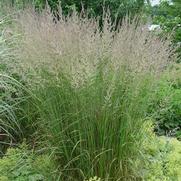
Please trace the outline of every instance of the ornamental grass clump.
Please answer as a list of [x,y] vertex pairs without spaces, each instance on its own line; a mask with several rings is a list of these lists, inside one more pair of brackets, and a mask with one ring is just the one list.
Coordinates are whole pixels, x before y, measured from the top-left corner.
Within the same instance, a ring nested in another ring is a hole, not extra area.
[[85,13],[79,14],[75,12],[66,17],[61,14],[61,9],[57,19],[47,8],[40,14],[31,9],[21,12],[21,13],[18,17],[17,22],[19,29],[18,33],[23,35],[22,36],[18,44],[16,38],[17,47],[14,52],[16,59],[19,63],[15,67],[20,73],[20,68],[25,72],[30,70],[34,72],[38,72],[43,69],[56,75],[62,73],[69,77],[74,85],[79,85],[94,74],[100,66],[105,66],[105,72],[110,70],[117,71],[124,67],[128,71],[136,73],[158,73],[163,70],[170,60],[173,52],[172,51],[169,40],[165,41],[161,40],[148,31],[147,25],[143,25],[137,18],[131,21],[127,16],[120,25],[112,23],[108,13],[103,16],[103,25],[100,27],[98,19],[90,19]]
[[[132,22],[127,17],[120,25],[112,23],[109,17],[109,13],[105,14],[103,20],[103,25],[100,27],[98,19],[89,19],[84,12],[80,15],[74,12],[66,17],[59,13],[58,19],[48,10],[38,13],[31,9],[22,12],[16,21],[17,25],[16,29],[20,35],[19,41],[16,41],[14,52],[15,63],[12,71],[17,72],[26,83],[26,89],[20,86],[27,94],[27,99],[25,99],[23,106],[19,105],[22,119],[18,119],[20,126],[23,119],[23,125],[27,124],[31,125],[35,132],[37,144],[51,149],[56,156],[59,167],[60,180],[65,181],[79,181],[88,179],[96,175],[103,180],[110,180],[114,181],[123,180],[138,180],[142,178],[134,170],[134,161],[140,158],[141,152],[140,148],[145,136],[144,125],[149,105],[157,89],[157,80],[164,69],[173,58],[169,40],[165,41],[161,40],[152,34],[147,30],[147,26],[141,24],[136,17]],[[22,129],[23,133],[28,130]]]

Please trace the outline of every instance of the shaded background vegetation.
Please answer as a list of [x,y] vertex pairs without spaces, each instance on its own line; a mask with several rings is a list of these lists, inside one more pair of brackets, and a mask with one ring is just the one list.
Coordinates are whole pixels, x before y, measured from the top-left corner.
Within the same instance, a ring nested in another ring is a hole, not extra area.
[[47,3],[50,6],[52,10],[56,10],[58,5],[61,4],[62,9],[64,13],[64,14],[68,14],[72,9],[76,9],[76,11],[81,12],[83,7],[91,16],[102,16],[103,12],[103,8],[109,8],[111,12],[112,17],[116,17],[120,18],[124,17],[127,13],[133,15],[140,12],[145,4],[144,2],[146,1],[142,0],[60,0],[12,0],[7,0],[7,3],[13,5],[11,6],[25,7],[28,3],[32,4],[37,8],[44,8]]

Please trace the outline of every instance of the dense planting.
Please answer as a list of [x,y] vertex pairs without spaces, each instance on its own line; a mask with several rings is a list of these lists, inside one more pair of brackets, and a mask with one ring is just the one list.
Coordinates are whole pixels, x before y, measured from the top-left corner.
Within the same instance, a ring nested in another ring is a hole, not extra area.
[[180,166],[180,142],[174,138],[158,137],[153,133],[152,124],[157,134],[162,135],[175,136],[179,138],[180,122],[180,79],[179,75],[180,67],[175,64],[177,57],[169,39],[161,38],[148,30],[147,26],[137,17],[131,20],[126,16],[120,25],[112,23],[109,11],[102,18],[103,23],[100,27],[99,19],[80,14],[75,11],[67,16],[61,13],[55,16],[48,8],[39,12],[30,8],[15,14],[13,19],[1,27],[2,31],[0,42],[1,51],[0,58],[0,141],[1,145],[0,174],[0,180],[49,180],[72,181],[127,181],[138,180],[159,181],[166,180],[180,181]]

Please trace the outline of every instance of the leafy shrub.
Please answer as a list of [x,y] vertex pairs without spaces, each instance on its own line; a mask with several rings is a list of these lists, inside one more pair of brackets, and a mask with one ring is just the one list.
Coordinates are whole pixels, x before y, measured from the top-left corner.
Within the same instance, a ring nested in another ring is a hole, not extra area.
[[181,1],[179,0],[172,0],[170,4],[170,1],[168,0],[164,1],[161,1],[160,5],[153,7],[152,11],[153,17],[153,22],[160,25],[162,29],[163,30],[161,34],[164,35],[168,36],[171,32],[172,34],[173,43],[178,47],[177,52],[179,53],[179,57],[178,61],[181,61],[181,26],[180,28],[181,22]]
[[0,1],[0,5],[6,4],[6,6],[8,1],[8,3],[17,8],[23,8],[30,4],[34,5],[36,9],[40,9],[41,10],[45,8],[46,4],[47,3],[50,7],[52,11],[56,12],[61,1],[61,7],[64,15],[66,15],[73,11],[75,9],[79,14],[82,10],[88,12],[90,16],[99,17],[97,16],[101,17],[103,14],[103,9],[105,8],[109,8],[111,12],[111,17],[113,18],[118,17],[116,18],[121,19],[124,17],[128,14],[132,15],[133,16],[141,11],[145,5],[144,0],[134,0],[129,1],[125,0],[105,0],[107,1],[101,0],[81,0],[83,1],[75,0],[32,0],[7,0],[7,2],[2,2]]
[[0,179],[2,181],[10,180],[15,181],[29,181],[33,181],[38,180],[36,181],[45,180],[54,180],[56,177],[56,172],[55,174],[56,168],[54,162],[51,157],[51,156],[45,154],[41,155],[35,154],[32,150],[28,150],[26,145],[22,144],[19,148],[10,148],[8,149],[6,154],[0,160],[0,174],[1,172]]
[[[174,138],[164,137],[159,137],[155,136],[151,129],[149,134],[149,131],[148,134],[146,138],[143,143],[143,154],[145,162],[145,164],[141,163],[141,175],[143,175],[144,180],[147,181],[156,181],[154,180],[161,181],[179,181],[181,178],[181,142]],[[146,127],[149,129],[149,126]]]
[[162,79],[159,84],[157,94],[155,98],[152,103],[153,104],[152,111],[153,116],[156,120],[156,124],[155,131],[160,135],[164,135],[177,136],[177,138],[181,138],[181,87],[181,81],[180,77],[181,73],[180,65],[177,65],[173,67],[162,77]]

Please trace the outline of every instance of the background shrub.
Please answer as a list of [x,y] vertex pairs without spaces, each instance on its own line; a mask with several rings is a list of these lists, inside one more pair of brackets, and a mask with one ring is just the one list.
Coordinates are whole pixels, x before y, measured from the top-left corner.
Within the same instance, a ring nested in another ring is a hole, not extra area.
[[80,13],[83,9],[91,16],[96,17],[102,17],[104,9],[105,9],[109,8],[110,10],[112,19],[118,18],[118,21],[124,17],[128,14],[133,17],[134,17],[135,14],[141,13],[145,5],[145,1],[143,0],[128,0],[130,1],[124,0],[96,0],[81,0],[83,1],[75,0],[46,0],[7,0],[6,2],[2,1],[2,3],[0,0],[2,6],[5,5],[10,4],[10,5],[20,9],[24,8],[29,4],[31,4],[35,6],[35,8],[41,10],[45,8],[46,4],[48,4],[53,12],[56,14],[57,9],[58,11],[58,7],[61,3],[61,7],[64,15],[66,15],[75,10]]
[[172,34],[173,43],[177,48],[177,52],[179,53],[179,57],[178,62],[180,62],[181,60],[181,20],[181,1],[179,0],[172,0],[171,2],[167,0],[165,1],[160,1],[162,2],[158,5],[152,8],[151,9],[151,14],[153,18],[153,23],[156,24],[160,25],[160,26],[162,30],[161,34],[164,35],[169,36],[167,35]]
[[155,120],[156,118],[156,126],[155,131],[160,135],[164,135],[175,136],[179,139],[180,139],[181,121],[181,92],[180,85],[181,87],[180,81],[180,77],[181,73],[180,70],[180,65],[176,65],[169,70],[167,72],[162,78],[159,84],[159,88],[156,96],[152,103],[152,113]]

